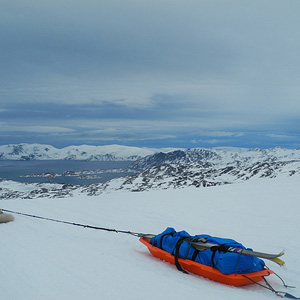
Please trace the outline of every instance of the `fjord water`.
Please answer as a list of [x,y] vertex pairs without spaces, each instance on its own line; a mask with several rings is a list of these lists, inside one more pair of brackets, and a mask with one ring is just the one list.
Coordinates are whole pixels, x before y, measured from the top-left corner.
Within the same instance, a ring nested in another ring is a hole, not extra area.
[[[123,171],[117,172],[112,169],[118,169],[127,168],[133,161],[82,161],[60,160],[25,161],[6,160],[0,161],[0,178],[22,182],[50,182],[82,185],[94,183],[105,182],[113,178],[129,175],[133,173]],[[86,170],[92,171],[101,170],[106,170],[106,173],[97,174],[98,178],[90,179],[83,179],[77,176],[58,176],[53,178],[41,177],[21,177],[27,175],[46,173],[53,172],[53,173],[62,174],[67,171],[84,171]]]

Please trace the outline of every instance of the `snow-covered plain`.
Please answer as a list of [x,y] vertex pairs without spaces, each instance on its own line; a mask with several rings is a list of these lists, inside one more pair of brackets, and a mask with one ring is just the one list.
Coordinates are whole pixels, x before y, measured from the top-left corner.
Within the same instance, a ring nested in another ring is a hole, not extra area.
[[[68,225],[19,215],[15,215],[15,221],[0,225],[1,240],[0,283],[1,299],[18,300],[72,300],[107,299],[111,300],[170,299],[174,300],[191,299],[277,299],[275,294],[256,285],[241,287],[233,287],[214,282],[196,275],[179,272],[174,266],[154,258],[136,237],[120,233],[114,233]],[[146,233],[159,233],[169,226],[175,227],[178,231],[184,229],[191,234],[206,234],[232,238],[258,251],[276,253],[285,248],[286,253],[283,257],[287,268],[282,268],[271,262],[266,261],[267,265],[281,276],[289,285],[296,285],[296,289],[285,289],[278,278],[272,274],[268,279],[276,290],[286,291],[300,297],[300,241],[299,237],[300,219],[300,175],[295,175],[291,177],[281,176],[271,179],[259,179],[235,184],[204,188],[189,187],[180,189],[173,189],[139,192],[117,191],[96,196],[88,196],[80,194],[71,198],[1,200],[0,208],[78,223]]]

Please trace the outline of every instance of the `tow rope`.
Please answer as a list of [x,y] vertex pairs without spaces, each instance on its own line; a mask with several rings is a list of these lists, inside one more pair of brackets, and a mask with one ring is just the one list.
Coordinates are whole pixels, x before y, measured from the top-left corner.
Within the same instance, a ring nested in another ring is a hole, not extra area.
[[39,216],[31,214],[23,213],[10,210],[2,209],[3,212],[7,212],[25,216],[44,220],[60,223],[87,228],[105,231],[119,233],[129,234],[137,237],[144,238],[151,238],[156,235],[151,234],[147,234],[134,232],[130,231],[114,229],[89,225],[72,222],[65,221],[46,217]]

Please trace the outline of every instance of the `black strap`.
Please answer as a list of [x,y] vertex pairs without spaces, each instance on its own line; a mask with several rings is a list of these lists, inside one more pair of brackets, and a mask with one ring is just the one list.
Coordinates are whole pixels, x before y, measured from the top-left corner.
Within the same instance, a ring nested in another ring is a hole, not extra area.
[[215,255],[217,251],[225,253],[228,251],[229,248],[230,247],[225,244],[219,244],[221,245],[214,246],[210,248],[213,253],[212,254],[211,259],[212,265],[215,270],[217,263],[217,262],[215,263],[214,261]]
[[175,251],[174,255],[175,259],[175,264],[178,270],[184,273],[188,274],[188,272],[183,269],[180,264],[178,260],[179,256],[179,249],[182,244],[185,240],[190,239],[190,236],[185,236],[187,237],[181,237],[177,242],[173,251],[173,252]]
[[158,247],[163,250],[164,250],[162,246],[162,242],[164,237],[170,235],[172,236],[177,232],[175,231],[172,232],[163,234],[160,238],[159,245]]
[[194,261],[196,260],[197,256],[198,255],[200,251],[196,249],[193,254],[191,260]]

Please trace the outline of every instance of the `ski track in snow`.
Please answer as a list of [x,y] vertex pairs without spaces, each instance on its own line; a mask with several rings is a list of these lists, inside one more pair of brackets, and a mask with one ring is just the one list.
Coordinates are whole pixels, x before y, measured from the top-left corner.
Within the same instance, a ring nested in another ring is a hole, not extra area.
[[[233,287],[214,282],[192,274],[187,275],[180,272],[172,265],[161,261],[151,256],[146,247],[140,243],[136,237],[119,233],[106,232],[42,220],[19,215],[15,215],[15,221],[0,226],[2,244],[1,253],[0,283],[1,299],[18,300],[53,300],[126,299],[130,300],[141,299],[205,299],[276,299],[276,294],[255,285],[243,287]],[[95,196],[78,195],[72,198],[40,199],[18,199],[1,201],[1,208],[67,221],[123,230],[158,234],[170,225],[178,231],[184,229],[193,235],[205,233],[217,236],[232,238],[258,251],[276,253],[284,249],[286,253],[283,257],[288,268],[282,268],[271,262],[265,261],[269,267],[279,274],[288,284],[297,286],[297,289],[285,289],[277,277],[272,274],[268,279],[276,290],[285,291],[300,297],[300,249],[299,230],[300,194],[299,175],[291,177],[279,177],[272,179],[260,179],[243,183],[206,188],[189,188],[142,192],[136,193],[121,191]]]

